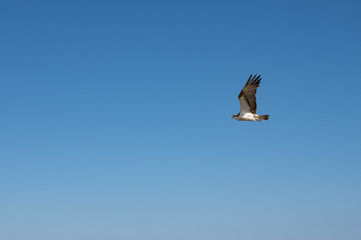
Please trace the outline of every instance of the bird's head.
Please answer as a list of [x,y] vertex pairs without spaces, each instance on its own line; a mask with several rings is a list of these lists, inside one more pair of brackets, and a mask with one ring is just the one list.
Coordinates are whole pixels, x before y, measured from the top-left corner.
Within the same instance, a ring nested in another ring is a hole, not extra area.
[[236,117],[239,117],[239,113],[234,115],[233,114],[232,119],[238,118]]

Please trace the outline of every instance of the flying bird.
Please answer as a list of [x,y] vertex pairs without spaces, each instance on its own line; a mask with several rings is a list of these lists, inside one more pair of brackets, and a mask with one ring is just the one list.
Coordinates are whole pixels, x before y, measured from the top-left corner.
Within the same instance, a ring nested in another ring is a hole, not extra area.
[[238,96],[238,97],[241,107],[240,113],[236,114],[232,116],[232,119],[235,119],[239,121],[255,121],[267,120],[269,119],[269,115],[257,115],[256,112],[257,107],[256,98],[256,93],[261,81],[260,75],[257,76],[257,73],[252,79],[252,73],[249,78],[244,87]]

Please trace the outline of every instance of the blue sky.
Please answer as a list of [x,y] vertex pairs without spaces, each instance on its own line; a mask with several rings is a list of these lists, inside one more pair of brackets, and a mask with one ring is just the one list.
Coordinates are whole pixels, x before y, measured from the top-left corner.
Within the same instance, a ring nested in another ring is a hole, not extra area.
[[[207,239],[248,240],[360,239],[361,205],[360,121],[361,59],[361,3],[356,1],[59,1],[0,1],[0,101],[1,105],[0,124],[0,184],[1,188],[0,211],[0,238],[10,240],[54,240],[103,239],[150,240]],[[250,74],[262,74],[263,81],[257,95],[259,114],[270,114],[270,120],[259,122],[238,122],[230,118],[239,111],[238,94]]]

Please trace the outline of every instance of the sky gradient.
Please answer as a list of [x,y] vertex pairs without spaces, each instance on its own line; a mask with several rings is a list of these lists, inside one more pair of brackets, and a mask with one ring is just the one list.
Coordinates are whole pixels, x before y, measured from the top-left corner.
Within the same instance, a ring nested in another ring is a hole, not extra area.
[[[361,3],[357,1],[57,1],[0,1],[0,135],[0,240],[99,240],[219,240],[319,240],[361,240],[361,143],[360,139],[361,67]],[[254,122],[238,122],[230,118],[240,110],[237,96],[250,74],[261,74],[263,79],[257,95],[259,114],[270,114],[270,121]]]

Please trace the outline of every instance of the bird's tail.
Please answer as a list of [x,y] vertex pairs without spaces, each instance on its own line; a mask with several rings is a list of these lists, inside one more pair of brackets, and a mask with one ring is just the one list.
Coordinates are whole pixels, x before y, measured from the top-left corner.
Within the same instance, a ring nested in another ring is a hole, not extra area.
[[261,119],[264,120],[269,120],[269,115],[257,115],[257,117],[260,121]]

